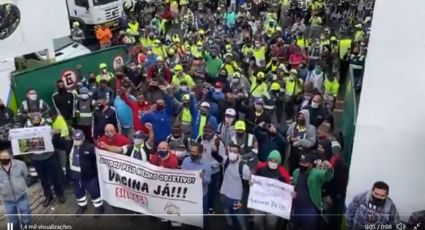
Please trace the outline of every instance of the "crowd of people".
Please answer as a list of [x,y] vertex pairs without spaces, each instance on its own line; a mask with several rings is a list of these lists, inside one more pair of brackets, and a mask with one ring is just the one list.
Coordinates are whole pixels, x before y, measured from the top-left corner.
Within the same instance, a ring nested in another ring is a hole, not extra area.
[[[116,35],[103,25],[95,33],[102,49],[119,44],[127,44],[130,58],[120,70],[114,71],[105,63],[99,63],[99,72],[84,73],[78,65],[79,81],[75,88],[67,88],[62,80],[58,80],[50,103],[38,97],[36,90],[30,88],[16,115],[0,101],[0,124],[4,129],[50,125],[55,151],[14,158],[10,150],[1,150],[0,188],[7,214],[29,213],[29,202],[26,193],[27,174],[34,183],[39,178],[43,188],[45,199],[42,206],[47,207],[57,200],[65,204],[63,178],[70,180],[78,207],[77,214],[86,213],[88,191],[97,215],[104,214],[104,205],[100,194],[97,176],[95,148],[121,154],[165,168],[191,170],[202,170],[204,214],[225,213],[228,228],[245,230],[253,226],[257,229],[339,229],[344,211],[344,200],[349,168],[342,158],[343,139],[335,124],[333,113],[340,88],[350,64],[356,85],[360,90],[373,10],[365,1],[333,0],[291,1],[183,1],[170,0],[163,3],[155,1],[135,10],[128,10],[122,18],[121,29]],[[251,174],[274,179],[294,185],[292,208],[290,222],[276,216],[246,208]],[[395,224],[399,221],[395,206],[388,197],[389,186],[382,182],[377,182],[370,191],[356,197],[347,210],[347,227],[354,230],[366,224]],[[78,23],[73,23],[72,36],[78,43],[85,39]],[[10,222],[19,223],[17,216],[10,216]],[[31,221],[28,215],[20,220],[26,224]],[[248,214],[263,214],[251,218]]]

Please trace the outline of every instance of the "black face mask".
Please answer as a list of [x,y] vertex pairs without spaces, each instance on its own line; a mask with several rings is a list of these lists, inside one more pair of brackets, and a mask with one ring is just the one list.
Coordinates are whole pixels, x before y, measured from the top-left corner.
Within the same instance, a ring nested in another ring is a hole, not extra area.
[[0,159],[0,164],[3,165],[8,165],[11,161],[10,157],[9,159]]
[[306,172],[307,171],[309,167],[308,166],[304,166],[300,165],[299,168],[301,172]]
[[199,156],[195,155],[197,156],[191,154],[190,157],[192,161],[195,161],[199,159]]
[[372,195],[371,200],[371,202],[378,206],[381,206],[385,204],[385,199],[376,198],[376,197]]
[[96,81],[96,79],[94,78],[90,78],[89,81],[91,83],[95,83]]
[[62,87],[58,87],[58,92],[61,93],[65,93],[66,91],[66,89]]
[[235,134],[239,137],[243,137],[244,133],[242,132],[238,132]]
[[105,108],[105,105],[101,104],[102,105],[98,105],[98,107],[101,111],[102,110]]
[[298,124],[301,125],[305,125],[305,120],[304,119],[300,120],[302,119],[298,119]]
[[0,109],[3,109],[1,110],[5,109],[5,105],[3,104],[1,104],[0,107]]

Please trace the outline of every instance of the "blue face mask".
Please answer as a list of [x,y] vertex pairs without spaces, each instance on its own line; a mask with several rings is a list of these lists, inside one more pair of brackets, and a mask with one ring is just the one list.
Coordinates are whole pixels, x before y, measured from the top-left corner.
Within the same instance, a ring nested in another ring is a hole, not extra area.
[[168,151],[158,151],[158,153],[159,157],[164,158],[168,155]]
[[321,69],[317,68],[316,67],[315,72],[316,74],[320,74],[321,73]]

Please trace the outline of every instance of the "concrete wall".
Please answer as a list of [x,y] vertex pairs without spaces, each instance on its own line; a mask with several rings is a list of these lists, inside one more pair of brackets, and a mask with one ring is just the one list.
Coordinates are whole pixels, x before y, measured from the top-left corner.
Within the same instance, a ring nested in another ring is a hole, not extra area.
[[425,52],[425,27],[419,25],[425,18],[425,0],[413,0],[408,2],[397,0],[376,0],[363,87],[360,102],[350,173],[350,177],[346,202],[349,203],[356,194],[369,190],[375,181],[382,180],[388,183],[390,187],[390,196],[396,204],[401,215],[406,218],[414,211],[425,209],[425,92],[424,56]]

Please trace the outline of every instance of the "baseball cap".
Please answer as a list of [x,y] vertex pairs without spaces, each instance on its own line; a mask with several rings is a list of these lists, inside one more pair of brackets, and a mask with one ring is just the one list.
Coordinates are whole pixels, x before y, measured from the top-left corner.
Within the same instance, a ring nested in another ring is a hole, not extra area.
[[202,107],[206,107],[210,108],[210,104],[207,102],[205,101],[201,103],[200,106]]
[[79,141],[84,140],[85,136],[84,132],[82,130],[78,129],[74,130],[72,137],[74,141],[75,140]]
[[300,157],[300,164],[306,164],[313,163],[315,159],[314,158],[313,154],[302,154]]
[[226,108],[225,115],[229,115],[234,117],[235,115],[236,117],[236,111],[232,108],[228,108],[227,110]]
[[242,120],[238,120],[235,124],[235,130],[239,130],[244,131],[246,130],[246,125],[244,121]]
[[88,88],[86,87],[81,87],[79,91],[81,95],[82,94],[88,94],[89,92]]
[[145,133],[142,132],[142,131],[138,131],[134,133],[133,138],[134,139],[145,139],[146,136]]
[[258,98],[255,100],[255,104],[262,105],[264,105],[264,100],[262,98]]

